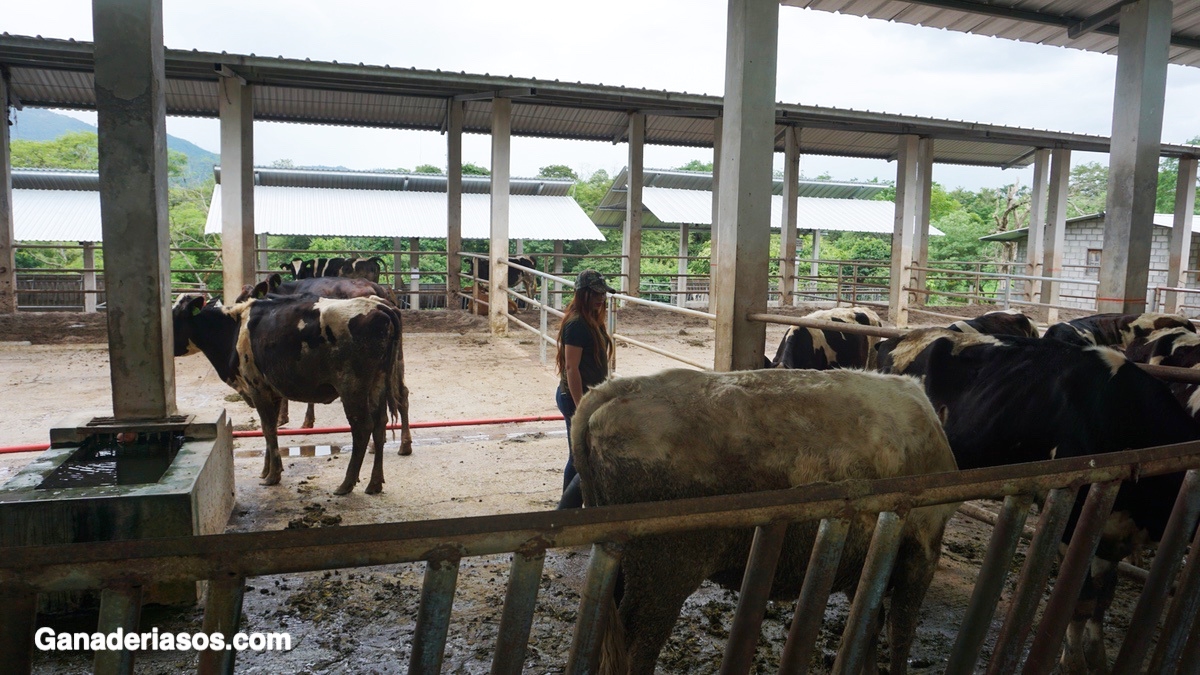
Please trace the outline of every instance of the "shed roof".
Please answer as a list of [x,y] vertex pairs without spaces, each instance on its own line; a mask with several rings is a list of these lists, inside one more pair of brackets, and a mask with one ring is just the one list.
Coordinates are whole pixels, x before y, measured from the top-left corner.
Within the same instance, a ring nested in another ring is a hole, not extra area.
[[[448,176],[440,174],[298,168],[254,167],[254,184],[260,186],[334,188],[372,190],[395,190],[425,192],[448,192]],[[568,179],[512,177],[510,181],[510,195],[568,196],[575,182]],[[491,176],[471,175],[462,175],[462,191],[467,194],[491,194]],[[219,166],[214,166],[215,181],[219,184],[221,171]]]
[[[1027,238],[1029,228],[1025,227],[981,237],[980,241],[991,241],[1000,242],[1015,241]],[[1172,228],[1174,223],[1174,214],[1155,213],[1153,219],[1154,225],[1158,227]],[[1065,221],[1067,225],[1071,225],[1094,220],[1103,221],[1106,214],[1102,213],[1091,214],[1070,218]],[[1193,236],[1200,233],[1192,232]]]
[[[15,184],[12,192],[14,237],[17,242],[97,242],[102,240],[102,233],[99,191],[92,190],[16,188]],[[16,181],[16,171],[14,171],[14,185]]]
[[[802,229],[818,229],[824,231],[845,231],[884,234],[891,234],[894,228],[895,206],[894,202],[864,199],[841,199],[814,197],[798,197],[797,202],[797,228]],[[663,229],[685,223],[709,230],[712,224],[712,191],[657,187],[646,187],[643,191],[643,228]],[[604,198],[615,197],[609,206],[599,206],[593,215],[593,221],[603,226],[620,226],[625,220],[625,192],[611,192]],[[773,229],[779,229],[782,217],[783,195],[771,195],[771,221]],[[944,233],[932,226],[929,233],[939,236]]]
[[[723,98],[716,96],[544,80],[254,56],[167,49],[165,55],[165,102],[169,115],[218,117],[218,72],[230,72],[254,84],[254,119],[264,120],[439,131],[446,129],[448,102],[464,100],[464,131],[490,134],[493,96],[512,100],[512,134],[520,136],[623,142],[628,132],[628,113],[638,111],[647,115],[645,142],[652,144],[713,148],[713,120],[723,112]],[[898,134],[913,134],[934,138],[934,162],[1007,167],[1028,166],[1037,147],[1060,147],[1079,151],[1108,152],[1107,137],[782,103],[776,106],[776,151],[783,151],[783,128],[797,126],[801,153],[894,160]],[[92,43],[0,34],[0,65],[9,70],[11,95],[25,104],[37,107],[95,109]],[[1163,144],[1160,152],[1169,158],[1200,153],[1195,146]]]
[[[279,235],[329,236],[365,236],[443,238],[447,236],[447,196],[445,192],[410,191],[399,190],[303,187],[261,185],[255,187],[255,232]],[[603,235],[571,197],[515,194],[510,197],[510,237],[515,239],[566,240],[603,240]],[[490,238],[490,194],[471,193],[462,195],[462,237],[469,239]],[[221,232],[221,187],[218,183],[214,188],[205,229],[210,234]]]
[[[1125,3],[1107,0],[875,0],[866,3],[855,0],[781,0],[784,5],[859,16],[1033,43],[1058,46],[1111,54],[1116,53],[1119,26],[1117,10]],[[1192,0],[1174,0],[1169,57],[1171,63],[1200,67],[1200,4]],[[1072,35],[1086,25],[1092,25],[1090,30]]]

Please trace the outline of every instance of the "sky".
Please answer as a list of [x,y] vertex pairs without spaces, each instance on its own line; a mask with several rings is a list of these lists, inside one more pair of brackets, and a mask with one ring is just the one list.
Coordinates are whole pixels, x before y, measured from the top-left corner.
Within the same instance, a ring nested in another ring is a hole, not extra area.
[[[327,1],[323,0],[163,0],[164,42],[170,48],[459,71],[723,95],[726,4],[725,0],[611,0],[601,3],[554,0]],[[1117,57],[781,6],[776,100],[793,103],[1109,136]],[[299,165],[344,166],[354,170],[446,165],[445,137],[437,133],[259,122],[254,127],[255,165],[288,159]],[[512,175],[533,177],[541,166],[564,163],[585,177],[600,168],[613,174],[626,164],[626,146],[598,142],[513,138]],[[11,34],[91,40],[91,3],[86,0],[43,0],[6,5],[0,29]],[[1180,144],[1200,134],[1200,69],[1170,65],[1168,73],[1162,140]],[[837,180],[895,179],[895,162],[804,155],[801,173],[810,178],[825,174]],[[1033,171],[935,165],[933,179],[948,189],[1029,185]],[[217,120],[167,118],[168,132],[215,152],[220,149]],[[694,159],[711,162],[711,150],[646,146],[645,166],[670,169]],[[471,134],[464,137],[464,161],[489,166],[489,137]],[[1106,155],[1074,152],[1073,163],[1106,162]],[[95,113],[68,113],[94,123]]]

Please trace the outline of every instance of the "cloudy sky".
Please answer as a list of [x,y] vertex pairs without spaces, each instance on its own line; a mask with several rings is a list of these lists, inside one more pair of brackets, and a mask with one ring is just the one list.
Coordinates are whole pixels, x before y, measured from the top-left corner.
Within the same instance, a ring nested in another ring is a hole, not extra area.
[[[722,0],[609,0],[603,4],[541,0],[343,1],[305,0],[164,0],[164,41],[168,47],[434,69],[577,81],[723,95],[726,2]],[[1110,132],[1116,57],[792,8],[781,7],[777,99],[787,102],[1100,135]],[[444,137],[435,133],[341,128],[262,122],[255,125],[255,164],[286,158],[303,165],[340,165],[360,170],[446,164]],[[513,138],[513,174],[534,176],[541,165],[566,164],[585,175],[602,168],[612,173],[625,164],[625,146],[604,143]],[[92,40],[90,3],[86,0],[40,0],[6,5],[0,29],[12,34]],[[1181,143],[1200,134],[1200,69],[1169,66],[1163,136],[1165,142]],[[837,180],[894,179],[895,163],[803,156],[802,171],[808,178],[827,173]],[[1028,184],[1032,171],[935,166],[933,179],[949,188],[997,187],[1015,181]],[[219,148],[217,121],[168,118],[168,131],[215,152]],[[695,159],[710,161],[712,153],[694,149],[647,146],[646,166],[668,169]],[[463,160],[486,166],[490,162],[487,137],[467,135]],[[1074,162],[1105,161],[1103,156],[1077,153]],[[94,123],[94,115],[76,114]]]

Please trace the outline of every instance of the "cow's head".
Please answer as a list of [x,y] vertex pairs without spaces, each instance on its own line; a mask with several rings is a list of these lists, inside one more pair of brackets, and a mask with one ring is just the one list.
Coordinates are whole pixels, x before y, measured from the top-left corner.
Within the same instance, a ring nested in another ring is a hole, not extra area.
[[305,261],[299,258],[294,258],[291,262],[282,264],[281,268],[283,271],[292,275],[293,279],[297,279],[301,278],[301,269],[305,262]]
[[174,357],[184,356],[196,353],[200,350],[195,344],[192,339],[196,317],[201,313],[205,306],[205,296],[198,294],[180,294],[173,306],[172,313]]
[[254,285],[245,285],[235,301],[240,303],[252,298],[257,299],[265,298],[268,294],[276,292],[276,291],[282,283],[282,277],[278,274],[272,274],[269,278]]

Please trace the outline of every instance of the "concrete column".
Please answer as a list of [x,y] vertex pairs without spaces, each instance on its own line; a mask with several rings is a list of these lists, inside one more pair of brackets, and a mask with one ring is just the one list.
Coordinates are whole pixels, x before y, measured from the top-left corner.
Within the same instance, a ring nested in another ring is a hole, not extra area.
[[[1033,182],[1031,196],[1025,275],[1033,276],[1041,276],[1049,178],[1049,169],[1051,150],[1047,148],[1035,150]],[[1031,302],[1040,297],[1041,291],[1041,281],[1026,281],[1024,296]]]
[[409,268],[410,272],[409,276],[410,290],[410,309],[420,309],[420,285],[419,238],[409,238]]
[[895,222],[891,250],[890,285],[890,317],[896,327],[906,327],[908,316],[908,293],[902,290],[911,284],[911,272],[912,250],[918,202],[918,154],[919,138],[914,135],[899,136],[897,163]]
[[507,292],[507,269],[505,265],[508,259],[509,239],[511,131],[511,99],[497,98],[492,101],[492,128],[490,240],[490,251],[489,318],[491,330],[494,335],[506,335],[508,331]]
[[1139,0],[1121,8],[1115,99],[1111,140],[1104,243],[1096,307],[1098,312],[1140,313],[1145,310],[1156,194],[1167,61],[1172,18],[1172,0]]
[[782,307],[793,306],[795,302],[794,290],[796,285],[796,252],[798,235],[797,226],[797,214],[799,183],[799,134],[796,126],[788,126],[785,130],[784,140],[785,146],[784,152],[783,205],[780,227],[780,303]]
[[175,375],[172,345],[170,279],[164,56],[161,0],[93,0],[93,14],[95,91],[97,107],[100,198],[104,249],[110,367],[115,417],[122,420],[160,419],[175,412]]
[[639,296],[640,278],[644,171],[644,147],[646,116],[641,113],[631,113],[629,117],[628,146],[628,157],[626,213],[622,241],[622,274],[621,289],[626,295]]
[[[1051,153],[1050,178],[1048,188],[1047,210],[1042,271],[1042,276],[1058,279],[1063,277],[1063,259],[1065,242],[1067,197],[1069,193],[1069,184],[1071,164],[1071,151],[1067,149],[1053,149]],[[1039,299],[1044,304],[1058,304],[1060,298],[1061,282],[1043,282]],[[1048,325],[1058,322],[1058,309],[1048,308],[1045,315]]]
[[402,237],[392,237],[392,260],[393,277],[392,288],[395,293],[398,303],[400,296],[399,292],[403,287],[403,283],[401,275],[401,271],[403,268]]
[[765,324],[747,320],[747,314],[766,310],[773,156],[775,129],[775,99],[779,6],[777,0],[728,0],[728,10],[723,142],[719,202],[717,265],[721,270],[709,303],[716,318],[714,370],[721,371],[761,368],[764,352]]
[[712,293],[717,286],[718,269],[716,264],[717,258],[718,242],[719,196],[721,153],[723,130],[723,117],[718,116],[714,121],[713,173],[712,178],[712,215],[710,227],[710,253],[709,294],[708,311],[712,311],[713,306]]
[[[553,270],[553,275],[557,277],[562,277],[563,273],[563,264],[564,244],[564,240],[553,240],[554,249]],[[552,288],[553,294],[551,298],[551,305],[555,308],[561,310],[563,306],[562,293],[563,287],[561,283],[555,281]]]
[[[913,240],[913,262],[916,267],[926,267],[928,263],[928,250],[930,219],[934,138],[921,138],[918,144],[918,177],[916,217]],[[922,270],[914,270],[912,275],[914,288],[927,289],[927,273]],[[923,305],[928,303],[928,296],[922,293],[910,294],[910,301]]]
[[231,304],[240,292],[243,284],[254,284],[254,275],[253,126],[253,88],[237,77],[220,77],[218,83],[221,151],[222,219],[222,246],[224,297],[226,304]]
[[0,114],[4,115],[0,123],[0,313],[14,313],[17,309],[15,269],[15,239],[13,213],[10,132],[7,122],[9,118],[8,91],[8,82],[4,75],[0,72]]
[[448,103],[448,121],[447,144],[448,149],[447,218],[447,308],[458,307],[461,288],[461,280],[459,273],[462,267],[462,260],[458,254],[462,249],[462,164],[463,102],[451,99]]
[[675,286],[677,293],[675,297],[675,304],[679,307],[684,307],[686,303],[689,245],[689,225],[681,222],[679,232],[679,240],[677,272],[680,276],[677,277]]
[[[1198,161],[1196,157],[1183,157],[1179,161],[1173,226],[1169,248],[1168,274],[1166,285],[1173,288],[1185,286],[1184,272],[1188,266],[1196,192],[1197,169]],[[1179,311],[1180,299],[1179,294],[1174,292],[1166,292],[1166,312],[1175,313]]]
[[95,242],[80,242],[83,250],[83,266],[85,270],[82,276],[82,280],[84,293],[83,298],[84,312],[94,314],[97,310],[97,296],[95,292],[97,288],[97,279],[95,270]]
[[254,278],[259,280],[260,274],[263,279],[270,277],[271,272],[269,266],[269,256],[267,251],[268,247],[268,234],[262,233],[257,236],[258,242],[258,269],[263,271],[260,273],[256,272]]

